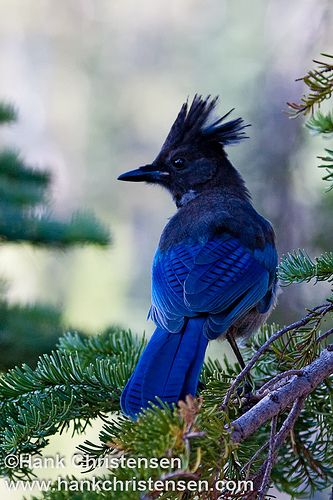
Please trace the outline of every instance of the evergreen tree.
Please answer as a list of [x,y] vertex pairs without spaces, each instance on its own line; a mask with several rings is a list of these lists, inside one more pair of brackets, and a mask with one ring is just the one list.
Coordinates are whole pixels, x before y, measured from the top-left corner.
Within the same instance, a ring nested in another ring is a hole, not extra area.
[[[106,246],[109,241],[108,232],[93,215],[81,213],[74,214],[69,222],[61,222],[51,217],[46,208],[48,191],[51,181],[51,177],[48,171],[33,168],[27,165],[19,153],[12,149],[4,148],[0,152],[0,244],[12,243],[19,244],[24,242],[49,248],[67,248],[80,244],[96,244]],[[6,281],[2,279],[0,289],[0,370],[5,370],[23,362],[35,363],[39,355],[52,349],[63,331],[60,311],[54,307],[43,304],[37,304],[29,306],[8,303],[6,299]],[[15,122],[17,118],[17,113],[12,105],[0,102],[0,125],[8,125]]]
[[[91,460],[92,469],[100,457],[136,459],[136,466],[125,461],[125,467],[110,467],[108,475],[94,479],[108,482],[104,490],[92,491],[93,479],[86,481],[84,491],[76,492],[79,482],[73,477],[65,478],[70,490],[50,490],[40,495],[44,499],[143,498],[228,498],[265,499],[271,484],[294,498],[309,497],[312,493],[329,487],[333,481],[333,346],[328,343],[332,330],[333,296],[331,291],[323,303],[308,310],[303,318],[282,328],[274,324],[263,326],[255,337],[249,340],[245,352],[247,362],[244,370],[225,359],[224,368],[219,361],[207,360],[201,376],[200,395],[190,397],[171,408],[157,401],[134,422],[121,415],[119,405],[120,394],[133,369],[145,344],[129,332],[113,328],[94,338],[84,338],[71,332],[61,338],[52,354],[41,356],[35,370],[24,364],[5,373],[0,382],[1,411],[0,416],[0,467],[3,475],[15,480],[32,478],[32,471],[27,468],[9,468],[6,459],[7,454],[39,454],[47,444],[49,436],[69,427],[80,434],[97,415],[106,420],[98,443],[85,442],[78,449]],[[332,132],[332,114],[324,114],[318,110],[318,104],[333,94],[333,67],[328,60],[317,64],[317,68],[303,78],[310,91],[298,104],[291,104],[294,115],[313,112],[306,126],[323,135]],[[282,286],[311,280],[333,282],[333,253],[329,252],[312,259],[305,251],[297,250],[283,257],[278,271]],[[181,458],[181,467],[164,469],[161,461],[157,467],[139,467],[139,459],[163,459]],[[327,149],[323,161],[327,172],[324,179],[332,183],[333,166],[332,151]],[[155,481],[151,490],[146,482],[150,477]],[[208,491],[194,489],[193,480],[197,488],[208,486]],[[253,384],[251,394],[246,389],[249,381]],[[117,479],[119,489],[113,490]],[[233,481],[243,481],[236,485]]]

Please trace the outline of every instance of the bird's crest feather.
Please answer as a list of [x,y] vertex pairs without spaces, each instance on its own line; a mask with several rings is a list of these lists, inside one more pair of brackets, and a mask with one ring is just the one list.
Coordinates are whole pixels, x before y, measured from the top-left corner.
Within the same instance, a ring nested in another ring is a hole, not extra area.
[[211,95],[204,98],[196,94],[190,106],[187,101],[183,104],[177,117],[171,128],[169,133],[162,147],[162,150],[177,146],[194,141],[214,142],[223,146],[237,143],[241,140],[247,138],[244,129],[250,125],[245,125],[242,118],[238,118],[225,122],[224,121],[230,114],[234,110],[232,109],[223,116],[209,123],[217,103],[218,97],[211,98]]

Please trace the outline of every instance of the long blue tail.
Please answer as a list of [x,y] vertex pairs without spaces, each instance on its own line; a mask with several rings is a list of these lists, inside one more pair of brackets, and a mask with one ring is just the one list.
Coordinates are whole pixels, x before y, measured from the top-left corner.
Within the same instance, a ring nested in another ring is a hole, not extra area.
[[171,333],[157,327],[138,363],[121,396],[121,409],[127,415],[135,419],[142,408],[149,406],[149,402],[157,402],[154,397],[158,397],[163,401],[169,403],[176,403],[180,400],[184,399],[187,394],[195,395],[208,341],[203,332],[204,318],[190,318],[181,333]]

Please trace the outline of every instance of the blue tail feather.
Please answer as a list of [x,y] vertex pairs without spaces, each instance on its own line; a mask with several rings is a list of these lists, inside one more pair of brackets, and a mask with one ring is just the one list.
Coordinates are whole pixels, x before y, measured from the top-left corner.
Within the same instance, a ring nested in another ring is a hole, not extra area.
[[208,342],[207,338],[203,335],[203,329],[205,318],[190,318],[181,333],[171,333],[157,327],[138,363],[121,396],[121,407],[124,413],[131,417],[136,418],[141,409],[147,407],[150,402],[156,402],[156,396],[165,402],[172,403],[184,398],[188,394],[195,395],[203,361]]

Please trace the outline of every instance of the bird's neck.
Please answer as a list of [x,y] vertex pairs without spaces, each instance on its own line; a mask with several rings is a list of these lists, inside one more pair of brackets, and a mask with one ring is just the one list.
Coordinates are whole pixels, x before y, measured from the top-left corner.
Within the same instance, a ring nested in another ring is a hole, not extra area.
[[175,197],[175,201],[177,208],[181,208],[182,207],[195,198],[200,194],[199,192],[193,189],[189,189],[189,190],[185,192],[181,195]]
[[216,193],[221,192],[229,196],[233,196],[248,202],[251,202],[251,196],[240,173],[237,170],[226,157],[223,157],[223,164],[218,167],[216,174],[214,177],[204,184],[200,184],[195,186],[189,186],[187,190],[183,188],[172,193],[174,201],[175,201],[177,208],[181,208],[199,196],[209,195],[213,192]]

